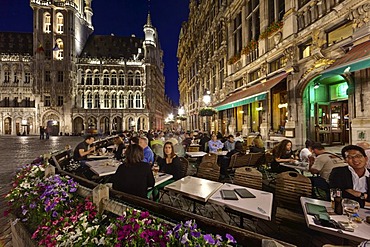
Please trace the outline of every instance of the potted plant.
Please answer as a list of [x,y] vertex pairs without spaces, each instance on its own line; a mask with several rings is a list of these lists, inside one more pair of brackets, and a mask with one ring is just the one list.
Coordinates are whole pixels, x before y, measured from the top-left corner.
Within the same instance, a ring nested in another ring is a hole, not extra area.
[[215,109],[211,107],[206,107],[201,109],[200,108],[199,115],[202,116],[212,116],[217,113],[216,109]]
[[277,22],[272,22],[260,35],[260,39],[262,39],[268,37],[269,37],[276,32],[282,29],[283,27],[283,21],[279,21]]
[[242,53],[243,54],[247,54],[252,51],[256,49],[258,45],[258,41],[254,40],[251,40],[251,41],[247,43],[247,45],[243,48]]

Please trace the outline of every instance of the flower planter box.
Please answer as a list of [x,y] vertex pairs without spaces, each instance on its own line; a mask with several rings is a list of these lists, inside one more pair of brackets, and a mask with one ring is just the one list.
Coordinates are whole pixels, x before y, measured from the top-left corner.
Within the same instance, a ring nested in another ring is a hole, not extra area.
[[13,215],[12,219],[13,218],[10,222],[12,241],[12,246],[15,247],[26,247],[24,246],[30,247],[34,247],[38,246],[35,241],[31,239],[31,235],[28,231],[27,229],[22,222],[18,220]]

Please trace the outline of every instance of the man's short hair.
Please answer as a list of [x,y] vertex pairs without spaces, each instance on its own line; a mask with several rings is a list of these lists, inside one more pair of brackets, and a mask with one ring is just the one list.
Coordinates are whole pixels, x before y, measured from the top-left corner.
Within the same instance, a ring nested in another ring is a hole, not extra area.
[[312,144],[312,149],[314,150],[315,149],[320,150],[324,150],[325,149],[323,145],[319,142],[316,142]]
[[85,138],[85,140],[90,140],[88,139],[94,138],[94,139],[96,138],[92,135],[87,135]]
[[348,145],[344,147],[343,147],[341,151],[341,152],[343,159],[346,159],[346,153],[351,150],[356,150],[360,152],[365,158],[366,156],[366,154],[363,148],[359,146],[355,145]]
[[143,140],[144,140],[147,145],[148,143],[148,138],[144,136],[142,136],[138,139]]
[[233,135],[229,135],[228,138],[234,138],[234,136]]

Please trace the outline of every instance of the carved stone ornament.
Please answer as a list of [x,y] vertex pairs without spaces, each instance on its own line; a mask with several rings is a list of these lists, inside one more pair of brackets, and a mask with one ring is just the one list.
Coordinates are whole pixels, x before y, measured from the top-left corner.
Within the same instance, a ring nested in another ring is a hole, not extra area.
[[351,11],[349,15],[349,20],[353,21],[353,28],[357,29],[360,28],[368,23],[370,19],[370,5],[369,3],[365,3],[367,4],[364,4]]
[[314,29],[313,29],[311,34],[312,38],[312,45],[313,49],[321,49],[322,46],[326,43],[325,32],[316,28]]
[[273,36],[275,46],[276,44],[277,46],[280,42],[282,38],[282,32],[278,31],[280,32],[276,32]]
[[260,71],[261,75],[265,75],[267,71],[267,63],[265,62],[261,64]]

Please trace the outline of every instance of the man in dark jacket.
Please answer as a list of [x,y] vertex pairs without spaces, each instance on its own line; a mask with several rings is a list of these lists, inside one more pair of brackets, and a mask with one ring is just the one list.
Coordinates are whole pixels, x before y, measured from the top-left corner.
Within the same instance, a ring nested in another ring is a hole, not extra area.
[[361,207],[370,206],[370,171],[366,169],[366,165],[368,158],[365,153],[364,149],[358,146],[354,145],[348,145],[343,148],[341,152],[343,157],[349,165],[347,166],[334,168],[331,173],[329,178],[329,182],[330,188],[338,188],[342,190],[342,197],[355,200],[359,202]]

